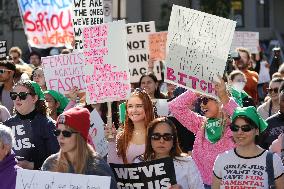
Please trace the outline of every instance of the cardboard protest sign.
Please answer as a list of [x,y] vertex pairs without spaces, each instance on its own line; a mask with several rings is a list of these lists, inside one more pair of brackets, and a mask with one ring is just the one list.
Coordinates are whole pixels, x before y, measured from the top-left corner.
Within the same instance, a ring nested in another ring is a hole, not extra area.
[[223,75],[235,27],[236,22],[223,18],[198,11],[174,5],[172,11],[168,31],[168,37],[167,42],[168,54],[166,60],[166,82],[178,85],[207,95],[216,96],[216,92],[213,85],[213,79],[217,79],[217,75]]
[[71,11],[72,1],[67,0],[57,1],[38,1],[18,0],[19,9],[23,20],[25,32],[27,36],[28,42],[30,46],[38,48],[60,47],[65,46],[71,49],[71,44],[73,40],[73,32],[71,16]]
[[16,189],[47,189],[58,188],[63,189],[68,188],[77,189],[81,188],[88,189],[109,189],[110,187],[111,178],[107,176],[85,175],[78,174],[64,173],[44,171],[33,170],[21,169],[17,169]]
[[71,53],[69,54],[64,54],[52,56],[44,57],[42,57],[42,65],[43,67],[46,84],[48,90],[54,90],[64,94],[68,93],[69,90],[73,89],[73,87],[78,87],[79,90],[85,90],[85,86],[84,79],[85,75],[83,71],[84,65],[84,57],[83,53]]
[[239,31],[235,31],[234,34],[232,43],[231,47],[231,51],[235,51],[237,49],[235,48],[242,47],[246,48],[252,53],[258,53],[259,39],[259,32],[255,32]]
[[83,38],[82,33],[84,28],[88,26],[92,26],[98,24],[102,24],[104,21],[103,0],[73,0],[72,8],[73,10],[72,18],[74,31],[75,39],[75,44],[74,48],[75,52],[83,52]]
[[[148,35],[155,32],[155,25],[153,21],[149,22],[144,22],[127,24],[126,33],[127,31],[127,38],[128,60],[129,64],[131,79],[130,78],[132,84],[133,83],[139,82],[140,77],[148,72],[149,49],[149,37]],[[161,72],[159,64],[156,64],[154,68],[154,72],[158,79],[159,80],[161,80]]]
[[167,32],[158,32],[150,34],[149,35],[149,48],[150,52],[149,53],[150,59],[161,60],[165,60],[166,54],[166,48],[167,36]]
[[7,41],[3,40],[5,41],[0,41],[0,59],[5,59],[7,55]]
[[116,179],[118,189],[129,188],[140,188],[144,189],[163,188],[168,188],[172,185],[176,184],[176,179],[174,165],[172,158],[162,158],[164,159],[155,160],[147,162],[130,164],[110,164]]
[[86,64],[85,68],[86,78],[86,100],[88,104],[117,101],[127,99],[130,94],[130,79],[129,70],[127,62],[126,36],[125,29],[125,21],[117,21],[85,28],[83,32],[84,54]]
[[89,136],[90,136],[96,152],[102,157],[106,156],[108,152],[108,143],[105,137],[104,130],[104,124],[105,124],[102,119],[98,112],[97,112],[95,108],[91,113],[90,117],[91,125],[89,131]]

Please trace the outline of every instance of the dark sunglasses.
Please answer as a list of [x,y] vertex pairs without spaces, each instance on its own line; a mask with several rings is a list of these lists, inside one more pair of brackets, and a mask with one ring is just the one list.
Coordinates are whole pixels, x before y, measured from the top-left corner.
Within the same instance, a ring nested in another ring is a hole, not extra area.
[[78,133],[79,132],[72,131],[62,130],[64,131],[57,129],[55,131],[54,129],[54,134],[57,138],[60,134],[61,132],[63,136],[64,137],[68,137],[66,138],[72,137],[70,136],[74,133]]
[[4,74],[6,72],[12,71],[10,70],[4,69],[0,69],[0,74]]
[[202,97],[200,100],[203,105],[207,105],[209,101],[209,100],[213,100],[216,101],[212,98],[208,97]]
[[231,124],[230,127],[231,131],[234,132],[238,132],[240,128],[243,132],[248,132],[252,130],[254,128],[250,125],[244,125],[240,126],[233,124]]
[[32,93],[24,92],[20,92],[18,93],[14,92],[10,92],[10,97],[12,100],[16,100],[16,99],[18,96],[20,100],[25,100],[29,94],[30,96],[31,94]]
[[157,140],[156,141],[161,139],[162,137],[164,141],[169,141],[173,140],[173,136],[174,137],[172,134],[168,133],[166,133],[162,135],[159,133],[154,133],[151,135],[151,139],[153,140]]
[[270,93],[274,92],[276,95],[278,92],[279,88],[268,88],[267,91],[268,89],[268,93]]

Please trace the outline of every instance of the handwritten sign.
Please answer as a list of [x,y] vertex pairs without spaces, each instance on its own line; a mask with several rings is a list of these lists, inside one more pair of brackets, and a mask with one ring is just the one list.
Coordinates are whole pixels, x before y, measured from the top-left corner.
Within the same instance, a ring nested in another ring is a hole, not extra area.
[[150,58],[152,58],[158,60],[165,60],[166,54],[166,48],[167,36],[167,32],[159,32],[155,33],[149,34],[149,45],[150,54],[149,52]]
[[103,0],[73,0],[73,13],[72,18],[75,37],[75,45],[74,50],[77,52],[83,52],[83,35],[82,37],[83,28],[87,26],[92,26],[98,24],[102,24],[104,21]]
[[32,170],[20,169],[17,171],[16,188],[17,189],[56,189],[83,189],[110,189],[110,181],[111,181],[110,177],[104,176],[88,175],[84,175],[67,173],[63,173],[44,171]]
[[166,82],[179,85],[184,87],[207,95],[216,96],[216,92],[213,86],[213,78],[216,79],[218,75],[222,75],[224,71],[236,23],[236,22],[216,16],[190,9],[174,5],[172,11],[168,31],[168,37],[167,41],[168,55],[166,59],[166,70],[167,74],[166,78]]
[[[148,35],[155,32],[155,25],[153,21],[149,22],[147,22],[135,23],[127,24],[126,28],[127,34],[127,38],[128,60],[129,64],[131,79],[131,83],[135,83],[138,82],[142,75],[147,73],[148,71],[149,49],[149,37]],[[159,80],[161,80],[161,72],[159,64],[157,64],[156,66],[155,64],[154,72],[158,79]]]
[[83,90],[85,90],[85,86],[84,79],[85,75],[83,71],[84,63],[84,57],[83,53],[71,53],[69,54],[64,54],[52,56],[44,57],[41,59],[44,72],[45,79],[48,91],[49,90],[54,90],[59,92],[63,94],[65,94],[74,87],[78,87],[78,89]]
[[18,3],[23,20],[26,35],[27,35],[29,45],[33,47],[41,48],[58,47],[66,46],[71,48],[71,44],[73,40],[73,32],[71,16],[71,10],[72,4],[70,0],[52,1],[38,1],[22,0],[18,0]]
[[235,31],[234,34],[232,43],[231,47],[231,51],[235,51],[237,49],[235,48],[242,47],[246,48],[252,53],[258,53],[259,40],[259,32],[253,32],[239,31]]
[[117,184],[118,189],[131,188],[141,188],[145,189],[162,188],[168,188],[172,185],[176,184],[175,170],[172,158],[165,158],[161,159],[147,162],[130,164],[110,164],[111,169],[112,168],[116,178]]
[[7,55],[7,41],[0,41],[0,59],[5,59]]
[[104,124],[105,124],[102,119],[98,112],[94,109],[91,113],[91,118],[90,116],[91,121],[91,125],[89,131],[89,136],[91,137],[94,148],[95,146],[95,151],[102,157],[106,156],[108,152],[108,145],[107,141],[105,137],[104,130]]
[[85,28],[83,31],[84,55],[86,64],[85,70],[86,76],[86,99],[87,103],[91,104],[105,102],[117,101],[127,99],[130,94],[130,78],[128,70],[129,70],[127,62],[126,36],[125,29],[125,21],[117,21]]

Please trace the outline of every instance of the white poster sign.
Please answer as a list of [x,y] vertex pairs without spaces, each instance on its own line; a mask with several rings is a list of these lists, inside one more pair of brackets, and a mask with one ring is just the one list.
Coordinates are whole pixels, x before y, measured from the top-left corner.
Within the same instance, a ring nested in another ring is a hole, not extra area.
[[235,48],[242,47],[246,48],[252,53],[258,53],[259,39],[259,32],[255,32],[239,31],[235,31],[231,47],[231,51],[235,51],[237,49]]
[[69,91],[75,87],[78,87],[79,90],[85,90],[85,84],[84,79],[85,75],[83,71],[84,65],[84,57],[83,53],[72,53],[68,54],[64,54],[52,56],[44,57],[41,59],[47,88],[49,90],[54,90],[64,94],[68,93]]
[[54,189],[52,188],[61,189],[88,189],[109,189],[110,185],[111,177],[104,176],[86,175],[75,174],[44,171],[22,169],[18,169],[17,174],[16,185],[16,189]]
[[[127,41],[128,59],[130,71],[131,79],[131,83],[137,83],[143,74],[146,74],[148,71],[149,50],[149,34],[154,33],[155,31],[155,24],[152,20],[151,22],[131,23],[126,26],[127,37]],[[155,64],[154,70],[153,70],[159,81],[160,79],[161,81],[161,73],[160,66],[159,64]]]
[[169,25],[167,42],[168,54],[166,60],[166,81],[169,83],[175,84],[207,95],[216,96],[216,91],[214,90],[213,79],[217,79],[217,75],[223,75],[236,23],[234,21],[223,18],[198,11],[174,5],[172,11]]
[[85,80],[86,84],[86,100],[88,104],[117,101],[127,99],[130,94],[130,78],[127,60],[125,21],[120,21],[107,23],[90,27],[84,29],[83,35],[84,49],[84,55],[86,64],[85,68],[86,78]]
[[108,143],[105,137],[104,130],[104,126],[105,124],[101,118],[101,117],[98,112],[94,109],[91,113],[90,117],[91,121],[91,125],[89,131],[89,136],[91,137],[93,145],[95,146],[95,151],[102,157],[106,156],[108,152]]
[[92,26],[98,24],[102,24],[104,21],[103,0],[95,0],[97,1],[91,0],[73,0],[73,14],[72,16],[73,26],[75,37],[75,43],[74,50],[77,52],[83,52],[83,38],[82,33],[84,28],[88,26]]

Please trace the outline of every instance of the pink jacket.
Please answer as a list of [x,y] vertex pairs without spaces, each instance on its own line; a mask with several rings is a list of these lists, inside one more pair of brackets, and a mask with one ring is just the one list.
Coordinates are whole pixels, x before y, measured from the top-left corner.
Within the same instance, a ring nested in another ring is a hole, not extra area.
[[[170,111],[177,120],[189,130],[194,133],[196,137],[194,143],[193,149],[192,156],[194,160],[197,165],[202,177],[204,183],[210,185],[212,184],[213,166],[217,155],[235,147],[235,145],[232,140],[232,134],[229,127],[231,121],[228,119],[226,128],[222,137],[217,143],[213,144],[208,141],[205,137],[205,132],[203,124],[206,119],[206,117],[200,115],[190,110],[189,108],[197,98],[194,92],[188,90],[188,91],[184,93],[169,103],[169,107]],[[238,106],[236,102],[231,98],[227,104],[223,106],[223,111],[227,113],[230,117],[233,113],[234,109]]]

